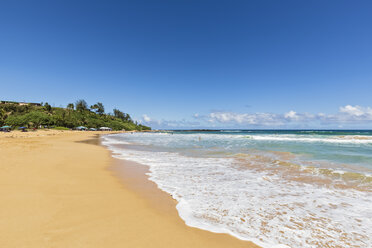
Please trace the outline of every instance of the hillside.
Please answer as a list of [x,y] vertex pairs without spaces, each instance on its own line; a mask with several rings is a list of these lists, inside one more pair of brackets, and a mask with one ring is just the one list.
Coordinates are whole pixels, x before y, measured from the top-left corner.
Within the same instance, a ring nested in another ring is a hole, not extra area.
[[75,104],[69,103],[66,108],[52,107],[47,103],[38,105],[12,102],[2,102],[0,105],[0,126],[5,125],[11,126],[13,128],[24,126],[29,128],[52,127],[57,127],[74,128],[79,126],[83,126],[90,128],[108,127],[114,130],[150,130],[151,128],[137,123],[133,121],[129,114],[127,114],[117,109],[113,109],[113,114],[106,114],[102,103],[98,103],[88,107],[88,104],[83,100],[79,100]]

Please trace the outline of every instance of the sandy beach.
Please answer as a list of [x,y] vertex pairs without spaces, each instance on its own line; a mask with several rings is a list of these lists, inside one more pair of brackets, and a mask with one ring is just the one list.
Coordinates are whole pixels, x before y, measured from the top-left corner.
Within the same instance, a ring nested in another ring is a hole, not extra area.
[[98,138],[96,132],[50,131],[0,133],[0,206],[0,247],[39,247],[196,247],[258,247],[249,242],[241,241],[229,235],[212,233],[186,226],[177,213],[174,200],[170,196],[156,188],[154,184],[146,179],[144,166],[132,166],[112,158],[108,150],[97,144]]

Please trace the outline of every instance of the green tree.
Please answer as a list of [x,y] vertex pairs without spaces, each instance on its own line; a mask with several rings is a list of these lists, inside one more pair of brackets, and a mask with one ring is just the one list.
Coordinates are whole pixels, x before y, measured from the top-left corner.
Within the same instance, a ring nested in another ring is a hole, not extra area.
[[37,128],[41,125],[48,125],[52,124],[52,120],[53,120],[51,116],[45,113],[38,111],[33,111],[23,116],[24,117],[24,121],[23,125],[25,124],[29,126],[29,127],[33,127]]
[[114,115],[115,117],[120,119],[123,120],[125,119],[125,114],[121,111],[117,109],[113,109]]
[[120,119],[125,122],[133,122],[133,120],[132,120],[130,115],[123,112],[117,109],[115,109],[113,110],[114,114],[115,117]]
[[78,110],[74,110],[74,104],[69,104],[67,109],[52,107],[47,103],[42,106],[23,105],[13,104],[14,103],[0,105],[0,125],[9,125],[15,128],[20,126],[37,127],[41,125],[64,127],[71,128],[83,125],[84,126],[97,128],[104,126],[110,127],[114,130],[138,130],[151,129],[148,127],[137,125],[133,122],[129,114],[127,114],[117,109],[114,110],[114,114],[105,114],[103,104],[99,103],[93,105],[95,112],[88,111],[87,105],[84,100],[79,100],[76,105]]
[[79,100],[75,103],[76,109],[78,111],[82,112],[86,110],[88,110],[88,105],[85,100],[81,100],[83,99]]
[[27,121],[25,120],[24,116],[18,116],[13,115],[9,116],[5,121],[5,124],[13,127],[19,127],[27,125]]
[[2,126],[5,120],[7,115],[6,116],[6,111],[5,110],[1,108],[0,111],[0,125]]
[[69,103],[67,106],[67,109],[70,110],[74,110],[74,104],[73,103]]
[[49,105],[47,101],[44,105],[45,110],[49,112],[51,112],[52,108],[50,104]]
[[125,117],[125,121],[132,122],[133,122],[133,121],[130,115],[128,114],[126,114]]
[[96,111],[96,113],[98,113],[100,115],[104,114],[104,106],[101,102],[97,102],[97,104],[92,105],[90,108]]

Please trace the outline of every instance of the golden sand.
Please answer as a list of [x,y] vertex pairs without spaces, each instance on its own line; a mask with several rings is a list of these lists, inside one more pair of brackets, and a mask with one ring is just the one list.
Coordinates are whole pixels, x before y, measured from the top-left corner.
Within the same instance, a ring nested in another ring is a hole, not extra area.
[[216,234],[186,226],[176,213],[175,203],[169,195],[157,189],[155,185],[147,180],[143,174],[146,168],[123,165],[121,161],[115,161],[104,147],[79,141],[95,138],[94,132],[50,131],[0,133],[0,247],[15,248],[40,248],[108,247],[181,247],[258,247],[251,243],[242,241],[225,234]]

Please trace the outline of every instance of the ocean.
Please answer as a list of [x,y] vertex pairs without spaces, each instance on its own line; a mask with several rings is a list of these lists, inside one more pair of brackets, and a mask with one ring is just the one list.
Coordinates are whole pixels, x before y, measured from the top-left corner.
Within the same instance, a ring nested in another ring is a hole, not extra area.
[[178,213],[187,225],[214,232],[230,234],[240,239],[251,241],[263,247],[372,247],[372,131],[358,130],[217,130],[215,131],[176,131],[114,134],[102,136],[102,143],[110,149],[116,158],[134,161],[149,166],[149,179],[156,183],[160,189],[168,193],[178,202],[177,207]]

